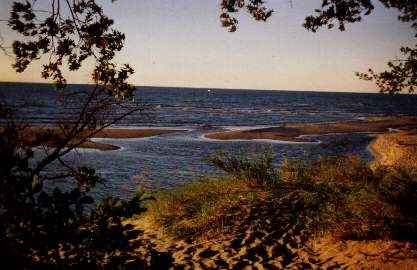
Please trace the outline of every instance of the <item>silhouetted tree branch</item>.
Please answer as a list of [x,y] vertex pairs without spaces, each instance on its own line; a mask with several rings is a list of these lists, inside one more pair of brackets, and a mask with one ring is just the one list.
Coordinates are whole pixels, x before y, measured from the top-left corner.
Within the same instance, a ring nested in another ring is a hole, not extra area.
[[220,15],[220,19],[223,27],[227,27],[230,32],[234,32],[237,30],[238,20],[230,14],[236,13],[243,9],[247,11],[255,20],[260,21],[265,21],[272,15],[273,11],[272,9],[268,9],[265,5],[265,1],[261,0],[221,0],[221,8],[222,12]]
[[[373,12],[375,0],[322,0],[321,6],[315,10],[315,14],[306,17],[303,25],[308,31],[316,32],[319,28],[324,27],[331,29],[336,25],[340,31],[346,31],[346,24],[361,22],[364,16],[368,16]],[[416,61],[417,47],[402,47],[401,52],[405,57],[399,61],[392,61],[388,62],[388,70],[381,72],[376,72],[371,69],[366,73],[357,73],[356,75],[365,80],[371,80],[375,81],[381,92],[386,93],[395,94],[405,90],[411,93],[416,91],[417,83],[417,65]],[[220,17],[223,26],[228,28],[232,32],[236,31],[238,22],[231,14],[244,10],[248,11],[256,20],[266,21],[272,15],[273,10],[267,8],[265,1],[226,0],[222,0],[221,4],[222,10]],[[411,27],[417,30],[417,2],[414,0],[378,0],[383,5],[387,8],[392,8],[397,9],[400,13],[398,19],[403,22],[411,23]]]
[[[48,61],[42,68],[41,77],[51,79],[62,97],[66,96],[67,81],[64,75],[64,67],[68,67],[69,72],[78,71],[88,58],[96,63],[92,71],[92,80],[95,85],[92,89],[69,94],[74,104],[80,104],[78,112],[59,125],[61,132],[56,133],[51,129],[45,129],[38,133],[33,141],[28,142],[24,137],[25,126],[19,127],[7,105],[0,102],[0,116],[5,122],[0,128],[0,229],[0,258],[3,263],[14,269],[142,269],[159,267],[153,264],[164,265],[164,261],[153,260],[151,256],[159,256],[156,251],[150,250],[148,261],[140,257],[135,249],[142,244],[133,227],[122,223],[123,218],[145,211],[141,203],[149,198],[141,189],[128,201],[110,196],[98,201],[87,195],[100,179],[93,169],[67,163],[63,157],[104,129],[116,123],[127,116],[147,108],[131,101],[134,89],[127,81],[133,70],[128,64],[118,67],[113,61],[117,51],[123,48],[125,35],[112,28],[113,20],[106,16],[95,0],[50,0],[50,10],[36,8],[38,0],[14,1],[8,22],[9,27],[21,35],[21,39],[12,42],[14,60],[13,68],[18,72],[24,72],[31,63],[44,59]],[[52,190],[45,189],[44,181],[60,178],[72,181],[75,186],[64,191],[56,187]],[[45,174],[44,169],[52,163],[58,163],[66,169],[65,173]],[[32,146],[44,145],[45,157],[35,161]],[[52,150],[45,150],[52,144]]]
[[[355,73],[360,78],[366,80],[374,80],[381,92],[386,93],[395,94],[405,90],[411,93],[415,92],[417,85],[417,61],[416,57],[417,53],[417,47],[412,48],[408,47],[402,47],[401,52],[405,57],[400,61],[392,61],[388,62],[388,70],[381,72],[376,72],[371,69],[366,73]],[[304,26],[307,29],[314,32],[324,25],[331,30],[337,22],[340,31],[344,31],[346,27],[346,23],[351,23],[360,22],[364,16],[370,15],[374,9],[374,1],[368,0],[352,0],[348,1],[334,0],[323,0],[321,8],[317,9],[315,15],[310,16],[305,19]],[[411,27],[417,30],[417,2],[413,0],[378,0],[387,8],[396,8],[401,14],[397,17],[401,21],[411,23]]]

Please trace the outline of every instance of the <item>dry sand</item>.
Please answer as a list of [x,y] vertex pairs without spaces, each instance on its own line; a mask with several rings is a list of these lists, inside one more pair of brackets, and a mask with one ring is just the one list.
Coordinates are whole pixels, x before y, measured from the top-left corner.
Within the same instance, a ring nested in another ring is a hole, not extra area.
[[305,141],[308,139],[300,138],[301,135],[339,133],[369,132],[373,133],[386,132],[389,128],[398,129],[417,127],[417,117],[371,117],[361,121],[354,121],[334,123],[302,123],[288,124],[278,127],[249,130],[219,132],[207,134],[206,137],[212,139],[224,140],[241,139],[265,139],[278,140],[301,141]]
[[[405,269],[417,269],[417,246],[411,243],[385,240],[349,241],[336,241],[330,236],[311,240],[303,227],[309,220],[299,221],[282,220],[291,215],[285,213],[290,209],[282,209],[275,213],[270,212],[270,204],[278,205],[281,198],[264,198],[260,196],[256,201],[240,206],[245,215],[240,225],[229,229],[227,234],[216,235],[212,238],[204,237],[196,239],[177,240],[167,235],[157,226],[145,218],[136,219],[129,221],[137,228],[144,231],[140,253],[146,257],[146,250],[153,248],[162,252],[168,251],[172,253],[175,267],[172,269]],[[408,117],[390,118],[371,118],[363,121],[323,124],[289,124],[284,127],[247,131],[236,131],[210,134],[206,137],[218,139],[264,139],[297,140],[299,135],[312,134],[361,132],[371,132],[380,133],[371,143],[370,148],[378,158],[371,166],[376,167],[382,165],[416,167],[417,161],[417,118]],[[108,129],[99,133],[96,137],[113,138],[135,138],[159,135],[176,130],[142,129]],[[81,147],[91,147],[110,151],[114,146],[88,141]],[[30,137],[43,130],[31,128],[25,136]],[[403,129],[401,132],[385,133],[388,128]]]
[[322,267],[327,268],[336,266],[336,269],[342,268],[347,269],[371,269],[402,270],[410,270],[417,269],[417,245],[405,242],[381,240],[353,241],[354,240],[342,241],[336,241],[330,237],[325,237],[313,244],[313,249],[318,256],[319,260],[323,262]]
[[260,195],[256,201],[244,202],[239,206],[245,214],[236,223],[224,229],[228,233],[216,234],[208,233],[196,239],[189,239],[177,240],[167,235],[150,220],[145,216],[139,219],[133,219],[131,224],[140,230],[144,230],[144,245],[138,250],[145,258],[149,247],[154,248],[159,251],[168,251],[172,254],[174,261],[174,269],[305,269],[309,267],[318,267],[320,262],[308,247],[302,245],[308,237],[307,232],[304,228],[304,223],[296,222],[297,217],[289,213],[292,209],[285,208],[277,209],[276,204],[280,205],[281,198]]
[[279,203],[280,198],[264,198],[260,196],[259,200],[253,203],[251,207],[245,204],[241,205],[242,211],[246,212],[239,225],[227,229],[227,233],[221,234],[216,234],[212,238],[210,233],[200,238],[194,239],[175,239],[165,233],[147,218],[135,219],[130,223],[143,232],[142,239],[143,243],[137,252],[146,259],[148,249],[153,248],[160,252],[168,252],[172,254],[174,266],[170,269],[325,269],[380,269],[417,270],[417,246],[408,242],[390,241],[386,240],[348,241],[335,240],[330,236],[315,239],[311,238],[305,226],[310,221],[302,216],[296,217],[287,211],[294,211],[293,209],[283,208],[273,212],[269,209],[278,209],[269,205]]
[[369,146],[369,149],[374,153],[377,158],[371,165],[372,168],[375,168],[379,166],[389,166],[411,168],[417,168],[417,129],[413,129],[409,130],[396,133],[392,133],[380,134],[373,140]]
[[[145,216],[131,221],[136,228],[144,231],[143,237],[144,243],[140,251],[146,257],[147,246],[163,252],[168,251],[172,253],[175,266],[171,269],[398,269],[408,270],[417,269],[417,246],[411,243],[387,240],[346,241],[338,240],[331,236],[324,236],[317,239],[311,239],[304,228],[308,220],[297,216],[297,221],[285,220],[289,215],[285,212],[294,210],[282,209],[272,213],[269,209],[276,209],[276,205],[280,205],[280,196],[273,198],[259,196],[256,201],[243,204],[239,206],[245,214],[240,225],[228,229],[228,233],[216,235],[212,238],[206,237],[181,240],[174,239],[165,233]],[[344,133],[351,132],[368,132],[381,133],[373,140],[370,147],[378,159],[372,164],[374,168],[381,165],[402,166],[416,168],[417,164],[417,118],[409,117],[399,118],[371,118],[364,121],[342,123],[320,124],[291,124],[284,127],[251,131],[239,131],[215,133],[206,137],[218,139],[284,139],[293,140],[304,134]],[[400,132],[386,132],[388,128],[404,129]],[[274,203],[274,207],[268,206]]]

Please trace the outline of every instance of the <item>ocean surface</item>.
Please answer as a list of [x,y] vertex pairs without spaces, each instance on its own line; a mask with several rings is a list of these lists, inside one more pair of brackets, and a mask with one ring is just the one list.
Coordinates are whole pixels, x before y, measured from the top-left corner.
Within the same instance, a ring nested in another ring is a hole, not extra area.
[[[285,158],[314,158],[321,155],[332,155],[357,154],[367,161],[373,158],[366,148],[372,136],[364,133],[348,134],[332,134],[315,137],[320,143],[294,143],[244,140],[222,141],[206,139],[203,134],[215,131],[276,126],[291,122],[322,122],[355,120],[370,116],[399,115],[417,115],[417,95],[390,96],[378,94],[288,91],[265,91],[175,88],[137,87],[135,98],[135,104],[151,104],[153,108],[133,115],[119,122],[116,127],[157,127],[183,129],[185,131],[138,139],[95,139],[101,141],[119,146],[120,150],[108,151],[101,151],[90,149],[80,149],[68,155],[65,159],[74,164],[85,165],[95,168],[104,181],[98,185],[94,192],[98,196],[109,194],[128,196],[140,185],[150,189],[160,188],[164,189],[213,174],[222,173],[205,163],[205,157],[218,151],[229,153],[246,153],[253,156],[270,150],[273,154],[274,162],[278,164]],[[88,89],[87,85],[72,85],[66,91],[66,99],[48,84],[34,84],[0,83],[0,98],[6,101],[11,106],[16,119],[22,122],[43,126],[52,125],[65,119],[75,111],[80,104],[71,100],[71,93]],[[47,169],[51,171],[63,170],[55,163]],[[37,154],[42,156],[42,151],[38,150]]]

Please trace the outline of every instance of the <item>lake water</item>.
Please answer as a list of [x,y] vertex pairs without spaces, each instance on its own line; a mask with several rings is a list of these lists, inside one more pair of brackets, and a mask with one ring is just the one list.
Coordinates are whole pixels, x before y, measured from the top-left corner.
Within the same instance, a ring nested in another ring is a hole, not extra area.
[[[154,109],[131,116],[118,123],[120,127],[173,127],[187,130],[143,139],[96,139],[122,147],[114,151],[100,151],[88,149],[81,149],[67,156],[67,160],[76,164],[83,164],[95,168],[105,181],[98,186],[95,192],[99,196],[107,193],[128,196],[140,185],[149,188],[167,188],[205,176],[220,173],[205,163],[204,158],[217,151],[232,153],[245,152],[249,154],[261,153],[268,149],[273,152],[274,162],[278,163],[285,158],[315,157],[326,154],[333,155],[355,153],[368,160],[372,158],[366,147],[372,138],[367,134],[328,135],[317,137],[323,144],[313,143],[309,144],[262,141],[220,141],[204,139],[204,134],[215,131],[243,128],[252,128],[276,126],[291,122],[321,122],[354,120],[369,116],[392,115],[417,115],[417,96],[406,95],[394,96],[374,94],[284,91],[266,91],[206,89],[137,87],[135,103],[153,104]],[[40,125],[51,125],[69,115],[74,109],[71,104],[61,102],[60,95],[47,84],[32,84],[0,83],[0,96],[14,107],[16,116],[22,121]],[[86,85],[72,85],[66,92],[88,89]],[[59,167],[53,166],[49,170],[59,170]],[[334,141],[342,142],[335,145]]]

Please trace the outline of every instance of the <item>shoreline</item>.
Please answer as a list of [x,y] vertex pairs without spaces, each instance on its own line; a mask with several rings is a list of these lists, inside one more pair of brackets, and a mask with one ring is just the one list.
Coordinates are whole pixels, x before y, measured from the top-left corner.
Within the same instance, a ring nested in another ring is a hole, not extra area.
[[[417,117],[407,116],[402,117],[370,117],[363,120],[340,122],[310,123],[290,123],[280,126],[249,129],[241,129],[207,133],[200,136],[206,140],[227,141],[238,141],[242,140],[265,141],[281,143],[318,143],[318,141],[311,136],[317,136],[331,134],[368,133],[376,135],[375,138],[367,148],[377,160],[381,155],[379,152],[386,150],[382,149],[374,149],[378,147],[374,142],[376,141],[381,142],[387,138],[392,139],[397,134],[406,132],[410,130],[417,130]],[[118,139],[147,138],[175,132],[182,132],[186,129],[141,127],[134,128],[108,128],[101,131],[96,134],[92,139]],[[65,133],[65,129],[54,127],[43,127],[31,126],[23,129],[22,132],[24,139],[28,144],[32,144],[36,141],[36,137],[50,131],[55,135],[60,136]],[[102,151],[118,150],[120,147],[100,141],[93,140],[88,140],[77,147],[81,148],[96,149]],[[47,142],[47,146],[53,146],[53,142]],[[76,139],[69,145],[78,143]],[[384,133],[390,135],[385,137]]]
[[373,162],[369,166],[373,169],[383,166],[390,166],[398,168],[412,169],[416,169],[417,159],[417,129],[416,129],[392,133],[388,133],[380,134],[373,139],[368,148],[375,158]]
[[[271,187],[264,189],[240,182],[215,179],[211,181],[195,182],[165,193],[160,193],[153,205],[149,204],[151,213],[147,212],[140,216],[131,219],[127,222],[143,232],[141,240],[162,252],[171,252],[174,264],[185,269],[225,268],[236,269],[282,269],[286,268],[305,269],[347,268],[352,269],[417,269],[417,245],[409,239],[391,238],[340,238],[331,230],[310,238],[309,225],[303,228],[302,224],[310,224],[312,219],[307,218],[300,223],[301,215],[295,203],[290,207],[278,207],[285,202],[286,192],[280,195],[269,193]],[[411,122],[401,121],[395,125],[404,130],[394,131],[384,127],[394,124],[390,121],[383,124],[374,125],[373,129],[379,131],[367,148],[376,158],[372,163],[363,165],[378,174],[374,170],[381,166],[393,166],[400,169],[410,169],[415,171],[417,167],[417,118]],[[346,197],[361,200],[362,203],[355,204],[356,200],[342,201],[351,207],[362,210],[375,207],[375,201],[367,201],[375,194],[364,188],[356,197]],[[366,219],[366,212],[364,212],[363,227],[379,224]],[[197,210],[203,202],[207,202],[197,215],[187,209]],[[362,170],[354,168],[350,173],[360,176]],[[328,169],[331,176],[338,171],[340,167]],[[218,228],[209,226],[217,222],[222,225]],[[290,215],[296,216],[296,222],[291,223]],[[385,203],[378,206],[395,207]],[[353,176],[354,181],[359,181]]]
[[285,124],[282,126],[245,130],[240,130],[216,132],[206,134],[205,137],[209,139],[224,140],[274,140],[298,142],[312,142],[306,138],[306,136],[317,135],[351,133],[367,132],[372,133],[383,133],[387,132],[391,129],[404,129],[417,128],[417,117],[407,116],[409,117],[370,117],[365,120],[342,122],[320,123],[293,123]]

